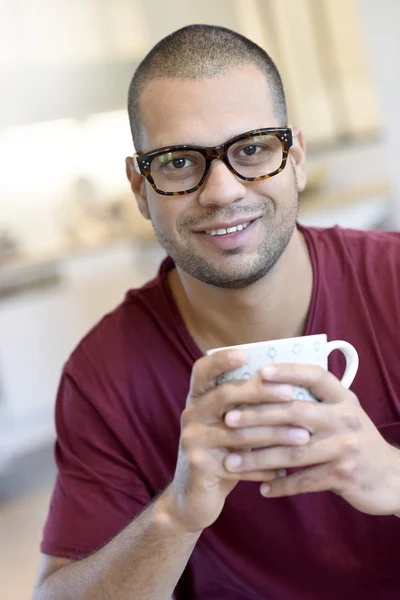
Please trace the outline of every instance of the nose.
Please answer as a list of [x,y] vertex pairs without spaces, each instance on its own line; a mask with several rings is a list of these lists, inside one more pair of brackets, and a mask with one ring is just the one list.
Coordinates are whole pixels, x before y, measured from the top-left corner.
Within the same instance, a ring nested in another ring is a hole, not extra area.
[[216,159],[211,162],[210,168],[205,181],[200,189],[200,193],[198,199],[199,203],[203,206],[217,206],[222,207],[243,199],[246,194],[246,188],[240,180],[228,168],[221,160]]

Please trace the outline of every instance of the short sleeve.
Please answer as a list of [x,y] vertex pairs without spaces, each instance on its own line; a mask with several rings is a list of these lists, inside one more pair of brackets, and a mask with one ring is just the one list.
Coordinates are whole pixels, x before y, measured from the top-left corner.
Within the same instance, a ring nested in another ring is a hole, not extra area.
[[58,473],[51,500],[47,521],[45,525],[41,549],[43,553],[75,559],[81,558],[99,549],[123,529],[152,499],[150,491],[136,464],[113,428],[109,424],[96,403],[84,393],[71,373],[64,369],[58,392],[56,406],[56,421],[57,437],[55,452]]

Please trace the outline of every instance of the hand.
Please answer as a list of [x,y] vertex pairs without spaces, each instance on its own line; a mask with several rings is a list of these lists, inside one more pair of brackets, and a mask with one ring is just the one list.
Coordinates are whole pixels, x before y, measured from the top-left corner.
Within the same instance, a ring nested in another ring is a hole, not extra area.
[[258,378],[243,381],[227,382],[216,387],[216,379],[223,373],[242,366],[246,361],[246,356],[243,352],[233,351],[221,351],[210,356],[206,356],[197,361],[193,369],[189,394],[186,407],[182,414],[180,442],[176,470],[172,483],[166,491],[168,496],[168,514],[186,531],[193,533],[200,531],[214,522],[220,514],[227,496],[240,480],[253,481],[270,481],[283,473],[278,473],[278,469],[260,468],[249,469],[244,473],[232,473],[225,468],[225,461],[232,448],[240,448],[246,455],[245,448],[257,446],[295,446],[306,443],[309,439],[309,433],[284,423],[278,425],[270,424],[232,429],[224,421],[224,414],[235,406],[242,405],[254,406],[263,402],[282,404],[290,402],[292,390],[291,386],[267,383]]
[[233,424],[232,414],[226,414],[226,420],[233,427],[280,425],[284,423],[307,429],[312,434],[309,442],[301,447],[278,447],[261,450],[242,456],[242,464],[233,471],[241,475],[256,470],[269,470],[294,467],[309,467],[288,476],[261,486],[261,493],[269,498],[305,493],[330,490],[338,494],[360,511],[371,514],[395,514],[400,512],[400,451],[386,442],[361,406],[355,394],[345,388],[334,375],[316,366],[289,364],[267,366],[263,376],[269,382],[290,384],[307,388],[321,402],[296,401],[245,408]]

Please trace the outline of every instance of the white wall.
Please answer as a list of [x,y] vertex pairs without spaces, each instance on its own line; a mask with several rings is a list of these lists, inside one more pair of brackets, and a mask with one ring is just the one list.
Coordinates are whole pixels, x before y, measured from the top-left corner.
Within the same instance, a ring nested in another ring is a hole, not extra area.
[[360,11],[361,25],[364,29],[373,73],[381,100],[384,127],[386,131],[388,153],[387,166],[394,188],[394,193],[392,203],[392,215],[391,228],[400,229],[400,179],[399,174],[400,152],[400,70],[399,66],[400,50],[399,24],[400,20],[400,0],[358,0]]

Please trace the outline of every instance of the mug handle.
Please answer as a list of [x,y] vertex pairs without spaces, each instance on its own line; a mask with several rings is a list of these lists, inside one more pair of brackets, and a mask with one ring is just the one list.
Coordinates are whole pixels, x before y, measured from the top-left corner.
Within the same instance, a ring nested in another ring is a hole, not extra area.
[[341,351],[344,355],[346,359],[346,366],[344,374],[341,381],[344,387],[349,388],[351,385],[356,375],[358,369],[359,363],[359,357],[357,352],[355,348],[349,343],[345,341],[339,340],[327,342],[327,353],[328,357],[332,351],[337,349]]

